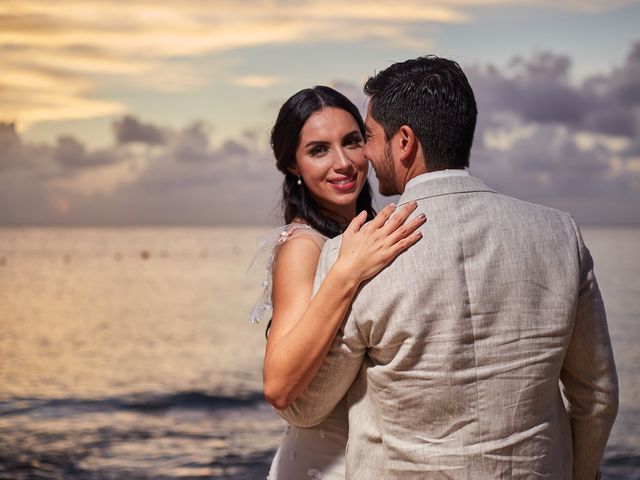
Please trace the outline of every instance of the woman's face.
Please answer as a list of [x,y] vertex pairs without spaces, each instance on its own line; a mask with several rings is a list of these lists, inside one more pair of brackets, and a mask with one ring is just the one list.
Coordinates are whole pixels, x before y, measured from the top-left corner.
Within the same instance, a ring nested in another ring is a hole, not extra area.
[[352,220],[356,213],[356,200],[366,180],[368,168],[368,164],[363,154],[364,140],[356,122],[350,113],[344,110],[330,107],[317,112],[308,118],[301,131],[299,144],[296,153],[296,166],[291,169],[292,173],[300,175],[305,186],[319,205],[331,216],[340,222]]

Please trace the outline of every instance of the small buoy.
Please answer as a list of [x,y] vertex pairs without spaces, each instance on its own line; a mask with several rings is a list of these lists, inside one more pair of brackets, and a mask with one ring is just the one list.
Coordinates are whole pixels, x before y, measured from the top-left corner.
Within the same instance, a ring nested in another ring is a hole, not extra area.
[[117,261],[121,261],[122,259],[122,254],[120,252],[116,252],[114,255],[114,259]]
[[146,260],[150,258],[150,253],[148,251],[144,250],[140,252],[140,255],[143,260]]

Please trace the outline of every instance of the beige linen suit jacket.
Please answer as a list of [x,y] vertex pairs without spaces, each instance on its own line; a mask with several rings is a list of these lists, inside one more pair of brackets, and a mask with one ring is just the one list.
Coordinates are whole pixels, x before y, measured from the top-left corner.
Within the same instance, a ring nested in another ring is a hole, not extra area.
[[[592,259],[572,218],[565,213],[498,194],[474,177],[457,176],[432,179],[409,188],[402,196],[398,205],[414,200],[419,203],[414,215],[424,212],[429,220],[421,229],[425,237],[361,288],[322,368],[304,393],[280,415],[295,425],[310,426],[322,421],[346,393],[349,406],[349,438],[346,456],[348,479],[559,479],[594,480],[618,409],[617,378],[603,303],[594,274]],[[339,238],[326,242],[320,260],[315,287],[319,285],[339,253]]]

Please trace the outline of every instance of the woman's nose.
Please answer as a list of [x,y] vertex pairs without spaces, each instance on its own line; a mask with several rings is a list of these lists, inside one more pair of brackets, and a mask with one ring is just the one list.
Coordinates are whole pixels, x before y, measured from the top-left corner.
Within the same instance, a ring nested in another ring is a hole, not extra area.
[[337,154],[334,160],[334,168],[338,169],[343,168],[349,168],[353,165],[347,153],[343,148],[337,148]]

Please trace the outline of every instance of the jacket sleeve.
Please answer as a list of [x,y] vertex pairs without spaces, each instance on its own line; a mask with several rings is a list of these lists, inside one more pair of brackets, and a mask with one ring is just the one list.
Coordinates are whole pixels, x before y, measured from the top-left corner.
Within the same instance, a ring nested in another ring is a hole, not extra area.
[[[290,423],[299,427],[312,427],[322,422],[333,410],[346,393],[353,382],[361,367],[366,349],[363,339],[357,328],[353,313],[350,309],[329,350],[326,359],[314,378],[305,390],[287,409],[277,410],[278,414]],[[313,290],[315,294],[326,276],[338,253],[339,242],[336,238],[326,242],[321,254],[319,261]]]
[[580,282],[574,327],[561,372],[561,380],[571,424],[573,441],[573,479],[578,480],[592,480],[597,478],[607,441],[618,410],[618,381],[603,302],[594,273],[593,261],[589,251],[585,246],[579,230],[572,218],[571,221],[576,234],[580,264]]

